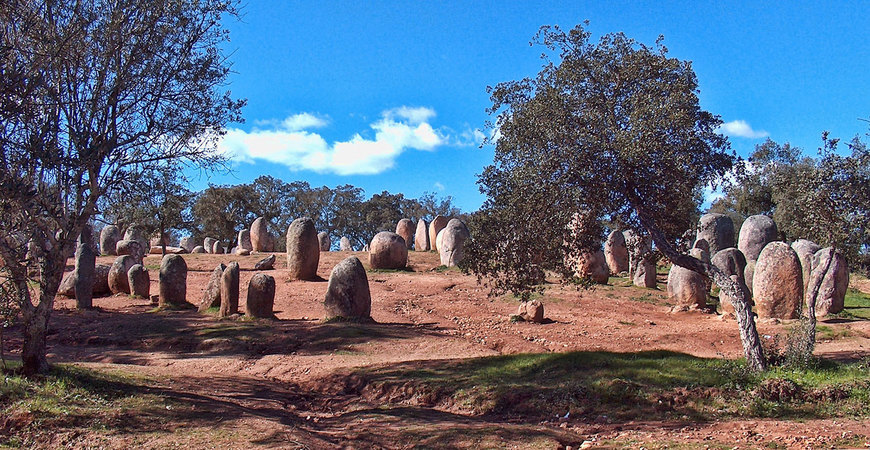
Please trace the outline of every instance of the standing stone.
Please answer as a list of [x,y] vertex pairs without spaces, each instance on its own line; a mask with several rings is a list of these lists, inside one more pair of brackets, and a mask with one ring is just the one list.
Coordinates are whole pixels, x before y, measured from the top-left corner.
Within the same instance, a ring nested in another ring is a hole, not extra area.
[[738,248],[744,255],[747,260],[757,261],[762,250],[768,243],[774,241],[777,237],[778,232],[777,227],[772,218],[764,215],[755,215],[747,218],[743,223],[740,230],[738,242]]
[[346,236],[343,236],[340,240],[340,251],[353,251],[350,241]]
[[578,256],[571,257],[568,261],[575,274],[579,278],[589,278],[597,284],[607,285],[609,278],[609,271],[603,251],[592,251],[586,250],[580,252]]
[[[719,312],[723,314],[735,314],[735,309],[733,305],[733,300],[724,289],[719,291]],[[742,291],[745,299],[750,299],[751,302],[752,295],[748,287],[745,283],[742,275],[733,274],[735,275],[730,275],[730,279],[738,285],[738,289]]]
[[204,312],[210,308],[217,307],[219,308],[221,304],[221,283],[222,275],[227,266],[221,263],[213,270],[206,287],[203,298],[200,303],[198,309],[199,312]]
[[168,246],[170,246],[170,237],[168,234],[164,234],[162,238],[158,235],[151,238],[149,242],[149,248]]
[[122,255],[115,260],[110,269],[108,277],[109,288],[113,294],[123,293],[130,294],[130,289],[129,282],[127,274],[130,268],[134,265],[140,263],[130,255]]
[[752,293],[752,289],[756,264],[756,261],[752,260],[746,260],[746,266],[744,270],[744,281],[751,294]]
[[440,253],[441,246],[443,241],[444,229],[442,228],[437,234],[435,242],[435,250],[439,252]]
[[521,317],[523,320],[536,323],[543,323],[544,319],[544,306],[539,300],[532,300],[527,302],[523,302],[519,305],[517,315]]
[[633,277],[633,284],[638,287],[655,288],[657,284],[657,276],[655,263],[645,257],[637,266],[637,268]]
[[182,306],[188,304],[186,297],[187,266],[183,256],[171,254],[163,257],[159,273],[159,307],[162,308]]
[[192,236],[186,236],[182,237],[179,243],[179,246],[189,253],[193,253],[193,251],[196,247],[194,239]]
[[628,273],[635,273],[639,264],[641,263],[647,253],[651,251],[652,247],[651,237],[647,236],[642,237],[630,229],[623,231],[623,235],[629,258]]
[[205,237],[203,240],[203,246],[207,254],[208,253],[212,253],[216,242],[217,241],[213,238],[209,237]]
[[[365,268],[357,257],[352,256],[345,259],[335,266],[331,272],[329,279],[328,287],[324,302],[327,317],[360,318],[370,318],[371,306],[371,296]],[[383,232],[378,234],[388,233],[400,239],[395,233]],[[407,253],[407,247],[402,247]],[[391,242],[400,242],[396,240]]]
[[408,255],[407,248],[403,239],[398,234],[386,231],[382,231],[375,235],[370,244],[370,267],[373,269],[401,269],[406,267]]
[[124,236],[124,240],[132,240],[138,242],[143,252],[143,256],[146,249],[150,249],[150,240],[144,228],[139,225],[131,224],[126,230]]
[[237,250],[242,249],[250,251],[253,251],[253,248],[250,235],[250,231],[247,229],[243,229],[239,231],[237,238]]
[[842,254],[835,252],[833,248],[828,247],[818,251],[814,256],[813,268],[805,295],[806,305],[810,304],[813,291],[817,290],[815,306],[816,317],[839,313],[844,309],[844,301],[849,282],[849,273],[846,261]]
[[146,249],[142,247],[139,241],[123,239],[117,242],[116,247],[116,254],[120,256],[123,255],[131,255],[137,262],[141,263],[144,257]]
[[623,272],[628,271],[629,267],[629,258],[624,235],[621,231],[615,230],[610,232],[604,246],[604,253],[607,264],[611,273],[616,274]]
[[213,244],[212,246],[211,253],[214,254],[223,254],[225,253],[224,248],[220,242],[216,240]]
[[752,290],[758,318],[797,319],[799,315],[803,297],[803,288],[802,271],[799,259],[794,250],[786,243],[779,241],[775,241],[767,244],[760,253],[754,271]]
[[238,313],[239,299],[240,275],[240,269],[237,262],[231,262],[222,273],[220,286],[220,308],[219,317],[227,317]]
[[273,310],[276,287],[275,279],[271,275],[257,273],[253,276],[249,283],[246,300],[246,314],[251,317],[256,318],[274,318]]
[[267,229],[267,223],[264,217],[258,217],[251,226],[250,231],[251,242],[253,247],[253,251],[260,252],[270,252],[274,251],[274,239]]
[[711,255],[723,249],[733,247],[735,243],[735,234],[734,225],[732,219],[726,215],[714,213],[703,214],[699,220],[696,241],[704,239],[709,245],[708,251]]
[[447,224],[449,221],[448,219],[442,216],[438,215],[432,221],[429,225],[429,235],[430,249],[437,249],[433,247],[436,243],[438,234]]
[[409,250],[414,242],[415,232],[415,228],[412,221],[406,218],[402,218],[397,224],[395,233],[402,237],[405,241],[406,246]]
[[197,253],[201,254],[203,253],[207,253],[206,249],[202,246],[195,246],[191,252],[192,253],[197,254]]
[[130,268],[127,274],[128,282],[132,296],[148,299],[150,298],[150,277],[146,268],[140,264],[136,264]]
[[77,247],[75,254],[75,287],[76,309],[90,309],[93,305],[93,290],[95,275],[95,270],[96,256],[92,248],[90,243],[80,243]]
[[439,252],[442,265],[449,267],[454,267],[463,259],[465,242],[469,239],[470,234],[465,224],[460,220],[454,218],[449,221],[447,225],[443,230],[443,234],[441,246]]
[[317,278],[317,268],[319,261],[320,248],[314,223],[309,217],[302,217],[294,220],[288,228],[286,238],[286,243],[289,279],[292,280],[313,280]]
[[421,252],[430,250],[430,242],[427,227],[426,220],[420,219],[417,225],[414,240],[414,245],[415,251]]
[[694,308],[705,308],[708,294],[707,277],[698,273],[674,264],[672,266],[668,275],[667,290],[669,298],[679,306]]
[[116,250],[116,246],[121,237],[120,229],[114,225],[107,225],[100,231],[100,248],[103,255],[117,255]]
[[792,249],[796,252],[801,263],[804,289],[805,294],[807,291],[807,286],[809,282],[814,265],[813,264],[815,254],[822,248],[820,246],[806,239],[799,239],[791,244]]
[[747,262],[743,254],[737,249],[732,247],[717,251],[712,258],[711,263],[725,273],[729,277],[733,275],[737,276],[739,280],[743,281]]
[[331,247],[331,241],[327,232],[321,232],[317,234],[318,244],[319,242],[319,248],[321,252],[329,252]]
[[101,264],[95,264],[95,273],[93,289],[93,296],[100,296],[112,293],[111,292],[108,282],[108,275],[111,269],[111,265]]

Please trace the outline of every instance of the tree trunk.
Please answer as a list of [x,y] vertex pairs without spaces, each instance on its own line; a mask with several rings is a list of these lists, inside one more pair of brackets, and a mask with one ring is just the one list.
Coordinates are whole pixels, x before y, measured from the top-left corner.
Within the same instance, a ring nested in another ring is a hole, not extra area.
[[33,308],[30,314],[23,314],[24,339],[22,351],[22,371],[24,375],[30,376],[38,374],[46,374],[49,370],[49,365],[46,356],[46,338],[49,315],[40,313],[40,308]]

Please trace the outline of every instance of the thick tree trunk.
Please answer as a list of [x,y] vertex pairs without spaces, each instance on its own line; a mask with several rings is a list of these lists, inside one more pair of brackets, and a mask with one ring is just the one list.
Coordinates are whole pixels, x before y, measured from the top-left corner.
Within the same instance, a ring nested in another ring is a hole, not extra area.
[[40,308],[32,308],[31,314],[23,314],[24,341],[22,351],[22,370],[25,375],[29,376],[39,374],[46,374],[49,370],[49,365],[46,356],[46,338],[49,315],[40,313]]

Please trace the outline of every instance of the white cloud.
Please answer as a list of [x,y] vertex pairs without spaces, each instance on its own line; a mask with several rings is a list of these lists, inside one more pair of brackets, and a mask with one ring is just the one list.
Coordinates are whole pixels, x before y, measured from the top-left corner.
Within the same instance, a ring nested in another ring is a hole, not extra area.
[[404,106],[383,112],[381,119],[370,125],[375,134],[374,139],[368,139],[357,133],[348,140],[329,143],[320,135],[307,129],[327,126],[328,121],[310,113],[295,114],[279,122],[261,122],[260,125],[272,124],[270,129],[255,129],[249,132],[230,128],[219,145],[219,149],[236,161],[251,162],[258,159],[282,164],[293,170],[311,170],[319,172],[329,172],[341,175],[380,173],[393,167],[398,156],[408,149],[431,151],[447,143],[447,137],[429,124],[428,120],[435,116],[435,112],[427,108],[414,108]]
[[769,136],[769,133],[763,130],[753,130],[751,126],[744,120],[735,120],[733,121],[727,122],[719,127],[719,131],[729,136],[736,137],[752,138],[753,139],[763,138]]
[[441,183],[436,181],[433,186],[436,190],[440,191],[444,191],[445,190],[445,186]]

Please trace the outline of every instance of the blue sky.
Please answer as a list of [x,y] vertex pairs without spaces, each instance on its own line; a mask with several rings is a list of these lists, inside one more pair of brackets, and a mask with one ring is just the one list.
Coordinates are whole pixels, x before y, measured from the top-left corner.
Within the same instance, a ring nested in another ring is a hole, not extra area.
[[386,190],[415,198],[427,191],[452,196],[463,211],[475,211],[483,201],[475,177],[492,159],[492,148],[477,148],[490,105],[486,86],[538,73],[542,48],[528,43],[541,25],[557,24],[566,29],[588,19],[593,38],[618,30],[650,46],[662,34],[671,56],[692,61],[699,80],[702,107],[722,117],[734,149],[744,157],[766,137],[793,144],[814,155],[824,129],[845,140],[868,131],[868,124],[857,119],[870,117],[870,2],[786,2],[781,5],[764,2],[532,2],[528,1],[470,2],[361,2],[249,1],[241,21],[228,21],[232,41],[227,45],[234,71],[229,84],[234,96],[248,98],[244,124],[232,124],[220,147],[233,157],[233,172],[194,180],[194,189],[209,183],[238,185],[265,173],[287,181],[306,180],[314,186],[350,184],[363,188],[368,196]]

